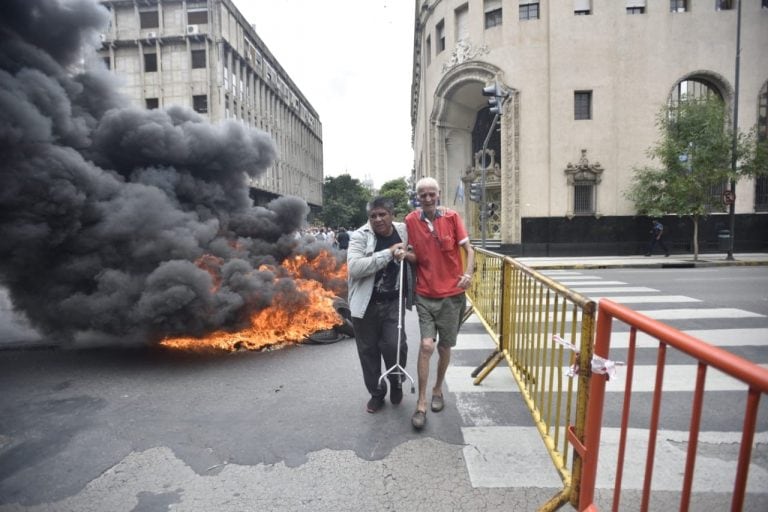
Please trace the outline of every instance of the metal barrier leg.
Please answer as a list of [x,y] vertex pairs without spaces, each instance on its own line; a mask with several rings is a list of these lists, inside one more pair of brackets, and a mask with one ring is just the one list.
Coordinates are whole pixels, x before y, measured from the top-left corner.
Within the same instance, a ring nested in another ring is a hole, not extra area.
[[475,378],[473,382],[474,385],[479,385],[484,379],[497,365],[501,361],[505,359],[504,353],[500,351],[494,351],[485,362],[471,374]]
[[495,350],[487,357],[485,361],[475,368],[471,374],[471,377],[474,378],[499,354],[499,350]]
[[460,326],[464,324],[474,312],[474,307],[470,305],[466,309],[462,315],[460,322]]

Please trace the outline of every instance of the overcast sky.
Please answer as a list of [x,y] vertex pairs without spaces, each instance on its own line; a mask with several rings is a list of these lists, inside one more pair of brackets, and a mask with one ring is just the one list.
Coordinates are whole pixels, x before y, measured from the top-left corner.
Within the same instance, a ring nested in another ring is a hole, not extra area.
[[323,127],[324,172],[327,177],[347,173],[358,179],[371,178],[377,188],[387,181],[401,177],[407,178],[413,166],[413,154],[411,146],[410,97],[412,64],[414,1],[408,0],[233,0],[248,21],[255,26],[258,34],[320,116]]

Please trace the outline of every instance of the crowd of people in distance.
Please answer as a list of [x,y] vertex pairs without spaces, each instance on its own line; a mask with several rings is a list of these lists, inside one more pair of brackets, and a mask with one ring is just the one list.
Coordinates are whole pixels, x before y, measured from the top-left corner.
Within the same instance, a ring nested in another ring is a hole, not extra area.
[[297,234],[297,236],[303,237],[307,236],[315,238],[319,242],[326,243],[335,249],[346,250],[349,244],[349,235],[347,229],[342,226],[335,230],[328,227],[310,227]]

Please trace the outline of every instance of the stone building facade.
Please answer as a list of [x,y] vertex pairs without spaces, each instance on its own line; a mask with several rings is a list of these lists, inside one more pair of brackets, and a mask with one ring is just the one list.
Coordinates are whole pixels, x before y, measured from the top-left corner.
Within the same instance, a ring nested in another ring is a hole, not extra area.
[[269,133],[275,141],[278,151],[278,160],[266,173],[252,183],[252,195],[258,205],[281,195],[292,195],[304,198],[315,211],[322,206],[323,162],[322,129],[319,116],[255,31],[230,0],[101,0],[111,13],[111,24],[103,35],[101,54],[109,68],[120,75],[124,83],[123,91],[138,105],[147,108],[160,108],[172,105],[188,106],[213,122],[234,119]]
[[[633,204],[624,197],[635,169],[652,163],[646,152],[658,140],[657,115],[664,105],[686,94],[717,93],[731,110],[738,95],[738,122],[741,132],[757,127],[766,138],[768,101],[768,0],[742,0],[739,95],[734,94],[738,10],[736,0],[416,0],[411,113],[415,164],[413,179],[433,175],[441,185],[443,203],[462,212],[474,239],[482,236],[479,204],[468,200],[467,192],[486,166],[486,202],[497,206],[487,223],[486,242],[512,254],[636,254],[647,241],[649,219],[636,216]],[[739,181],[736,191],[736,250],[768,249],[768,181],[764,178]],[[508,93],[497,129],[489,130],[493,119],[482,88],[495,84]],[[729,225],[725,208],[706,219],[701,236],[704,250],[714,248],[718,230]],[[678,251],[688,250],[689,221],[671,216],[663,220]],[[481,150],[490,130],[486,153]]]

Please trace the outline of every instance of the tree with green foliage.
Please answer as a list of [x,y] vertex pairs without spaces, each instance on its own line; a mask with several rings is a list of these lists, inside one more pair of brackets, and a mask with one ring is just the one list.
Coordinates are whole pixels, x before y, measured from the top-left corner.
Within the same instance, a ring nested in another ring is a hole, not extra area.
[[[758,150],[754,130],[748,134],[737,132],[735,156],[733,152],[733,127],[723,102],[719,97],[711,95],[706,98],[688,100],[662,108],[656,120],[661,138],[648,152],[650,158],[659,161],[660,167],[647,167],[636,169],[631,186],[625,192],[625,196],[634,203],[639,214],[659,217],[665,214],[677,214],[691,219],[693,228],[694,261],[698,259],[698,234],[699,220],[707,216],[710,212],[723,209],[722,199],[717,192],[729,181],[760,173],[765,169],[761,162],[764,157],[763,147]],[[734,171],[731,159],[734,155],[739,164]]]
[[323,192],[323,208],[319,216],[325,226],[336,228],[343,227],[354,229],[367,222],[366,206],[371,197],[370,191],[362,185],[360,181],[353,178],[348,174],[343,174],[336,177],[325,177]]
[[392,199],[395,209],[395,217],[398,221],[402,221],[404,218],[411,210],[409,203],[408,184],[404,178],[400,178],[383,183],[379,195]]

